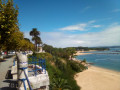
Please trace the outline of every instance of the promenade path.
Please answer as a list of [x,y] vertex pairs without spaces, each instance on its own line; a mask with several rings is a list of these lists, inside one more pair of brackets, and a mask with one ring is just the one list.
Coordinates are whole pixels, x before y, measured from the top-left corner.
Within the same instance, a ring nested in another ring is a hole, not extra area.
[[12,78],[10,75],[9,77],[10,73],[12,64],[13,66],[13,61],[15,57],[16,56],[13,56],[4,60],[0,61],[0,90],[14,90],[9,88],[9,87],[11,80],[9,79],[13,79]]

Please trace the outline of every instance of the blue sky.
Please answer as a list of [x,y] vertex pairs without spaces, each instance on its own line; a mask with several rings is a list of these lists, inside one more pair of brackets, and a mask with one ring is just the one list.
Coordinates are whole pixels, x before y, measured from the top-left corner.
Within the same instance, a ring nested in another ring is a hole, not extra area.
[[41,33],[41,37],[43,41],[43,43],[46,43],[52,45],[56,47],[60,47],[79,46],[105,46],[120,45],[120,38],[119,40],[120,34],[120,4],[119,6],[120,0],[14,0],[15,4],[17,4],[19,8],[19,16],[20,30],[24,33],[25,37],[31,38],[29,35],[29,31],[33,28],[37,28]]

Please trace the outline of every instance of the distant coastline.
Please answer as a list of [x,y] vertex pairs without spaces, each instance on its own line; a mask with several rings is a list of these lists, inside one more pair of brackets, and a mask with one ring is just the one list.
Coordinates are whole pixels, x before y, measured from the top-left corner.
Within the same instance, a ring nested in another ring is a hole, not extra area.
[[[96,50],[91,50],[87,51],[76,51],[76,54],[73,55],[77,55],[78,56],[79,55],[83,55],[92,54],[94,53],[91,53],[93,51],[98,51]],[[90,53],[84,53],[86,52],[90,52]]]
[[[92,53],[95,51],[100,51],[98,50],[91,50],[87,51],[76,51],[76,54],[73,54],[78,56],[79,55],[83,55],[94,54],[120,54],[120,52],[119,51],[107,53],[102,53],[104,52],[98,53]],[[105,51],[104,49],[103,51]],[[87,53],[86,54],[86,52],[87,52]]]
[[86,53],[79,51],[77,51],[76,54],[73,55],[82,55],[93,54],[91,53]]

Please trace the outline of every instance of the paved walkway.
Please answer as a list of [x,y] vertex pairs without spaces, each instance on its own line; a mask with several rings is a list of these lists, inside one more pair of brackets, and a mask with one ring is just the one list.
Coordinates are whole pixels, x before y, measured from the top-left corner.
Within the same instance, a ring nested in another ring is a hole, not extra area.
[[[13,61],[15,57],[8,58],[2,61],[0,61],[0,90],[11,90],[9,89],[9,84],[10,84],[10,78],[13,78],[11,76],[9,76],[10,74],[11,67],[13,65]],[[8,76],[9,76],[9,77]]]

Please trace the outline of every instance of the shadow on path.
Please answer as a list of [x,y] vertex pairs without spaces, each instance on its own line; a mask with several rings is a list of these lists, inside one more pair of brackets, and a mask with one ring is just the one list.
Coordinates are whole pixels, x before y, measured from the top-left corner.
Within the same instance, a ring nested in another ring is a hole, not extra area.
[[7,60],[1,59],[0,58],[0,62],[5,62]]
[[9,83],[9,86],[8,87],[4,87],[0,88],[0,90],[17,90],[18,85],[16,80],[4,80],[3,82]]
[[11,72],[11,70],[8,70],[6,74],[5,79],[13,79]]
[[18,84],[17,85],[17,80],[12,80],[13,76],[12,78],[11,70],[8,70],[5,77],[6,80],[2,81],[9,84],[9,86],[8,87],[4,87],[0,88],[0,90],[17,90]]
[[2,88],[0,88],[0,90],[18,90],[16,88],[4,87]]

